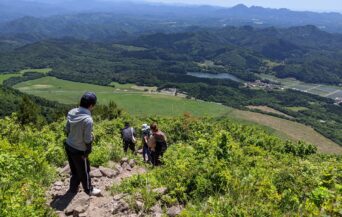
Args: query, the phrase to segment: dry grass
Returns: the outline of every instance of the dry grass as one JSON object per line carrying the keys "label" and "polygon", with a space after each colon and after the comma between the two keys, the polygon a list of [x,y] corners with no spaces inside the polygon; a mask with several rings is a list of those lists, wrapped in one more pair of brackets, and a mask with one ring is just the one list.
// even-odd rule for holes
{"label": "dry grass", "polygon": [[247,108],[254,110],[256,110],[268,113],[280,115],[290,119],[294,119],[293,117],[279,111],[274,109],[267,106],[247,106]]}
{"label": "dry grass", "polygon": [[319,151],[324,153],[341,154],[342,152],[342,147],[315,131],[313,128],[296,122],[258,113],[238,110],[235,110],[230,114],[235,117],[235,118],[257,123],[271,128],[275,130],[279,135],[285,136],[289,139],[296,141],[302,140],[317,146]]}

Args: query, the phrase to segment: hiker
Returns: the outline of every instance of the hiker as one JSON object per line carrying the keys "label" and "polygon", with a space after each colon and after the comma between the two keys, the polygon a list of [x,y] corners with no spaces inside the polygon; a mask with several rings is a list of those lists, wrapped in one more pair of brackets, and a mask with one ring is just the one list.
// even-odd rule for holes
{"label": "hiker", "polygon": [[121,130],[121,134],[123,141],[124,148],[124,152],[127,153],[128,149],[129,148],[134,154],[135,152],[135,145],[136,141],[135,137],[136,135],[133,127],[130,126],[130,123],[126,122],[125,125],[125,127]]}
{"label": "hiker", "polygon": [[158,127],[156,123],[152,123],[154,124],[151,124],[150,128],[152,132],[151,141],[149,141],[151,148],[151,159],[152,163],[154,166],[158,166],[162,164],[161,163],[160,159],[163,155],[167,149],[167,139],[164,133],[158,129]]}
{"label": "hiker", "polygon": [[[142,151],[144,162],[151,162],[150,150],[149,149],[148,145],[148,141],[151,135],[150,128],[147,124],[143,124],[142,127],[142,136],[143,152]],[[147,156],[147,160],[146,158]]]}
{"label": "hiker", "polygon": [[91,112],[94,108],[97,102],[97,98],[95,94],[90,92],[86,92],[82,97],[80,101],[80,106],[69,111],[67,117],[66,131],[67,135],[67,139],[65,142],[65,148],[67,155],[69,164],[71,171],[70,186],[68,192],[77,194],[80,182],[81,183],[85,192],[89,195],[97,196],[101,194],[101,190],[94,188],[91,183],[91,179],[89,174],[90,170],[90,163],[88,157],[92,150],[92,144],[94,140],[93,129],[93,120],[91,116]]}

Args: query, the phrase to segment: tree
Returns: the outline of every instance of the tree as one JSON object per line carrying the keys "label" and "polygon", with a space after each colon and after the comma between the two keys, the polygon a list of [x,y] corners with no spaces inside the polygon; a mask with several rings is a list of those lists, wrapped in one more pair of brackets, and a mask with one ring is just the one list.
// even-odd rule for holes
{"label": "tree", "polygon": [[20,103],[19,108],[18,119],[20,124],[23,125],[30,124],[34,124],[35,126],[39,126],[43,124],[45,122],[45,118],[41,115],[41,110],[39,106],[32,101],[31,101],[29,97],[25,95]]}

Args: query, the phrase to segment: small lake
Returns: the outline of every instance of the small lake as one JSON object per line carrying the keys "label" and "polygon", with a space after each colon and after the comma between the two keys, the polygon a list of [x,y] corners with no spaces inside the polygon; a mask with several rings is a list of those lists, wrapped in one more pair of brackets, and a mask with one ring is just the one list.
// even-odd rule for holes
{"label": "small lake", "polygon": [[242,80],[233,75],[226,73],[214,74],[206,73],[192,72],[188,72],[187,75],[188,75],[200,78],[218,79],[227,79],[232,80],[238,82],[242,82]]}

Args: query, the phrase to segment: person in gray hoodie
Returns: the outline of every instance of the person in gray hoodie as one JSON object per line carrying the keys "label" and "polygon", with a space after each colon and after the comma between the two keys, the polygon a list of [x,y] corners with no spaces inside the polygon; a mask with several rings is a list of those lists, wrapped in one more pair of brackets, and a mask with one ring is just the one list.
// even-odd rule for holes
{"label": "person in gray hoodie", "polygon": [[93,129],[93,120],[91,114],[91,112],[94,108],[97,102],[97,98],[95,94],[90,92],[86,92],[82,97],[80,101],[80,106],[69,111],[67,117],[66,131],[67,135],[67,139],[65,143],[65,148],[67,155],[69,164],[71,171],[71,175],[69,192],[74,193],[78,193],[79,184],[82,183],[83,188],[86,193],[90,195],[98,195],[102,192],[98,189],[95,189],[91,184],[91,179],[89,174],[90,170],[90,163],[88,157],[92,150],[92,144],[94,140]]}

